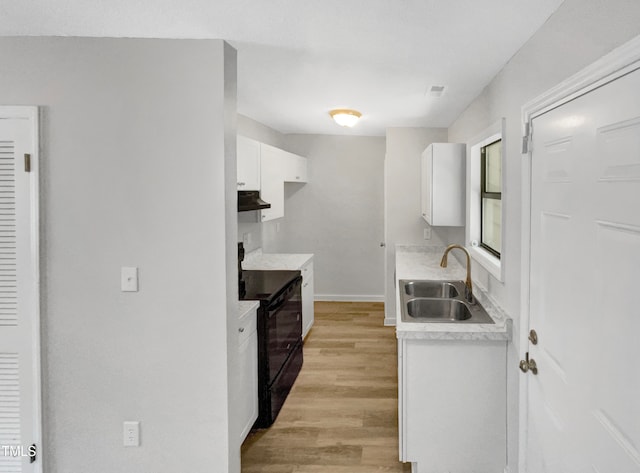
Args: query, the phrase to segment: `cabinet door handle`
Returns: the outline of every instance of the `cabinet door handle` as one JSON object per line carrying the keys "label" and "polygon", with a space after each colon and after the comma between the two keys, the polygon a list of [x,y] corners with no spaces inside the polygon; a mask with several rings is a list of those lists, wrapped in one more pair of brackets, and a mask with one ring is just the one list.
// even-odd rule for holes
{"label": "cabinet door handle", "polygon": [[240,327],[239,330],[240,333],[243,333],[245,329],[243,328],[245,327]]}
{"label": "cabinet door handle", "polygon": [[299,180],[301,178],[298,176],[296,176],[296,180]]}
{"label": "cabinet door handle", "polygon": [[306,283],[302,286],[305,287],[309,286],[308,285],[308,283]]}

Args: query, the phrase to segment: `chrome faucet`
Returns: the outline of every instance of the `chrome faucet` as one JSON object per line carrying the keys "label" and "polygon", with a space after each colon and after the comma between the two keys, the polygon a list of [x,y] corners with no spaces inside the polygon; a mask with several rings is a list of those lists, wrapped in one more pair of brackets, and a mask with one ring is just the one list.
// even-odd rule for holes
{"label": "chrome faucet", "polygon": [[456,244],[452,244],[446,248],[442,257],[440,265],[443,269],[447,267],[448,254],[452,249],[456,248],[460,249],[464,251],[466,255],[466,266],[467,274],[466,272],[465,291],[465,297],[468,302],[473,304],[475,301],[473,295],[473,291],[471,275],[471,260],[469,251],[463,246]]}

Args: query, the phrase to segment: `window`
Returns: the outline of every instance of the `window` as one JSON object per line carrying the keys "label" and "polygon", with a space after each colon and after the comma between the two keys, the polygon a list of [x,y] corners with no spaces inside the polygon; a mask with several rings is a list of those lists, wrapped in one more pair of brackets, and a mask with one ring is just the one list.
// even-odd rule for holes
{"label": "window", "polygon": [[504,263],[506,256],[502,246],[505,230],[504,215],[502,209],[502,194],[504,187],[503,163],[505,146],[505,122],[502,118],[469,142],[467,162],[467,216],[466,235],[467,247],[473,259],[499,281],[504,281]]}
{"label": "window", "polygon": [[480,246],[485,249],[498,258],[500,258],[501,246],[502,200],[501,202],[502,179],[501,165],[502,145],[502,140],[498,140],[480,148],[481,168],[480,184],[481,196],[481,219]]}

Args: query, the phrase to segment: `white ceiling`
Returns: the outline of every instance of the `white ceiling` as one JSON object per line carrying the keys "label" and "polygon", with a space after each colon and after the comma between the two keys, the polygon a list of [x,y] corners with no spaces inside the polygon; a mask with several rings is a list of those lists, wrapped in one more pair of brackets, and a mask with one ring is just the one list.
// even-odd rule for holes
{"label": "white ceiling", "polygon": [[[238,49],[238,112],[285,133],[383,135],[387,126],[447,127],[483,89],[501,68],[561,4],[562,0],[203,0],[25,0],[0,3],[0,35],[51,35],[186,38],[223,38]],[[361,121],[353,130],[344,129],[334,124],[327,113],[332,108],[354,108],[364,113]],[[443,97],[434,98],[424,94],[431,85],[446,85]]]}

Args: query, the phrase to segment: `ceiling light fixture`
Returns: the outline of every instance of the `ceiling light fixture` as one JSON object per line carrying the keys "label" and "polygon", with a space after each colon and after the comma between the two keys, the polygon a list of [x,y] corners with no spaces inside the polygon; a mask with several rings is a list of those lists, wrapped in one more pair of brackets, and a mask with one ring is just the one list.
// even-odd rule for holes
{"label": "ceiling light fixture", "polygon": [[342,126],[347,127],[353,127],[358,121],[362,115],[361,113],[355,110],[347,109],[333,109],[329,113],[336,123]]}

